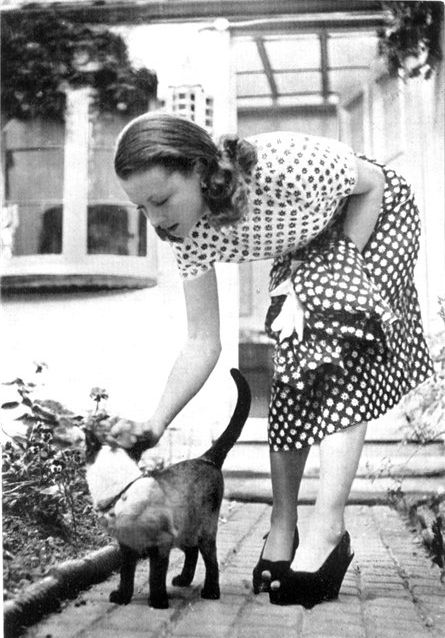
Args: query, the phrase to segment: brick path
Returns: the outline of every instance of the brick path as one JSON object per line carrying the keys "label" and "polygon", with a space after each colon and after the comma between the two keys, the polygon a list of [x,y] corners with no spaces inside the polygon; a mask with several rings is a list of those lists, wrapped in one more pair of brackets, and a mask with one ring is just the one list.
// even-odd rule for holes
{"label": "brick path", "polygon": [[[271,636],[282,638],[443,638],[445,634],[445,587],[439,583],[439,569],[434,566],[398,514],[384,506],[348,506],[347,511],[347,526],[351,534],[355,557],[346,577],[338,600],[322,604],[308,611],[299,606],[281,607],[271,605],[266,594],[254,596],[251,590],[251,573],[262,544],[262,536],[268,528],[270,509],[269,505],[232,503],[225,502],[218,537],[218,547],[221,572],[221,601],[203,601],[198,593],[204,576],[201,563],[192,587],[185,589],[170,588],[170,610],[155,610],[147,607],[147,562],[141,562],[138,567],[134,599],[127,607],[121,607],[108,603],[109,592],[115,587],[117,575],[81,594],[78,598],[65,604],[61,612],[52,615],[27,631],[27,638],[194,638],[261,638]],[[169,578],[179,571],[183,555],[175,550],[172,554]],[[304,527],[311,507],[302,506],[300,510],[300,528]]]}

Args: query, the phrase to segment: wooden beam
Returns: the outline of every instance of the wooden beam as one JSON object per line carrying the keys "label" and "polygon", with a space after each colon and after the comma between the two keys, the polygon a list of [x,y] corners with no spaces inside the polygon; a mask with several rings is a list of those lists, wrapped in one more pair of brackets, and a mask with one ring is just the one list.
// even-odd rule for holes
{"label": "wooden beam", "polygon": [[359,14],[353,15],[340,13],[323,15],[297,16],[270,17],[256,20],[235,20],[230,23],[230,30],[235,37],[249,37],[254,38],[262,36],[289,36],[297,34],[313,33],[325,29],[330,32],[365,31],[374,31],[385,24],[384,12],[372,14]]}
{"label": "wooden beam", "polygon": [[322,30],[319,34],[320,50],[321,77],[322,85],[322,90],[321,90],[323,99],[326,103],[330,94],[329,68],[328,51],[328,36],[326,30]]}
{"label": "wooden beam", "polygon": [[290,17],[319,14],[323,14],[328,18],[330,14],[342,14],[346,18],[353,13],[357,15],[382,14],[382,6],[380,1],[352,0],[273,0],[203,0],[175,0],[161,1],[153,0],[137,1],[93,0],[89,2],[72,2],[39,4],[23,2],[23,6],[17,9],[3,8],[2,13],[5,20],[20,19],[24,12],[39,15],[51,8],[65,18],[75,21],[90,23],[123,24],[139,24],[170,21],[191,21],[223,17],[229,20],[254,19],[269,17],[286,16]]}
{"label": "wooden beam", "polygon": [[271,96],[274,103],[278,95],[278,91],[273,72],[267,52],[262,38],[257,38],[255,41],[260,58],[270,87]]}
{"label": "wooden beam", "polygon": [[[314,104],[310,105],[273,105],[273,112],[284,116],[296,114],[303,115],[323,114],[336,115],[337,111],[337,106],[334,104]],[[237,110],[239,115],[246,116],[252,116],[266,114],[270,114],[271,104],[261,106],[245,106],[239,105]]]}

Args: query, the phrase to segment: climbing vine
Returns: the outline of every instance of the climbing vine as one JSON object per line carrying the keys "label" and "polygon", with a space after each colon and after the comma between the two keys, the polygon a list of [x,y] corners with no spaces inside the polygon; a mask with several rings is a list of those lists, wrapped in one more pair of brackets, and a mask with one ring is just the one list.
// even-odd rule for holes
{"label": "climbing vine", "polygon": [[5,15],[1,25],[2,53],[1,57],[2,113],[7,118],[29,119],[37,116],[63,119],[65,110],[66,90],[71,87],[92,87],[95,105],[100,112],[116,112],[125,115],[134,115],[147,111],[148,99],[156,97],[157,79],[155,72],[142,68],[134,68],[129,59],[126,43],[120,35],[102,27],[92,27],[67,20],[53,11],[42,12],[36,15],[23,11],[18,19],[10,19]]}

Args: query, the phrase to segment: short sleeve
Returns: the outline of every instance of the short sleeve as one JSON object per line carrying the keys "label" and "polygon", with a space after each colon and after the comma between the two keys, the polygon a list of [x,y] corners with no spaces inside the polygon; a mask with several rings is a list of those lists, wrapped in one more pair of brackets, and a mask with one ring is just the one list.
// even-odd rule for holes
{"label": "short sleeve", "polygon": [[310,137],[307,141],[305,150],[302,157],[301,174],[301,184],[305,201],[310,205],[316,207],[331,206],[337,206],[343,199],[351,194],[357,181],[357,174],[356,159],[353,151],[348,145],[333,139]]}
{"label": "short sleeve", "polygon": [[195,226],[187,237],[180,243],[171,243],[172,248],[176,258],[178,269],[183,280],[190,280],[199,277],[213,268],[216,260],[217,253],[214,241],[214,232],[205,220],[200,220]]}

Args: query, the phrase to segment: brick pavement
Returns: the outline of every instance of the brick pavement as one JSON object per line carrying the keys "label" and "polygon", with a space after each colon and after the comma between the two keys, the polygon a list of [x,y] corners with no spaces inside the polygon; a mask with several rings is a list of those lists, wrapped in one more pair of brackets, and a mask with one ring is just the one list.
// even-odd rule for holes
{"label": "brick pavement", "polygon": [[[199,564],[193,587],[185,589],[169,587],[171,608],[167,610],[155,610],[146,606],[148,564],[142,561],[138,566],[134,599],[127,607],[121,607],[108,603],[108,594],[115,586],[117,575],[81,594],[75,600],[65,603],[60,613],[53,614],[26,632],[26,638],[203,638],[260,638],[271,635],[283,638],[443,638],[445,634],[445,587],[439,583],[439,572],[396,512],[384,506],[348,506],[347,511],[347,526],[351,534],[355,556],[344,582],[339,599],[305,611],[301,606],[280,607],[271,605],[266,594],[254,596],[251,590],[251,573],[262,544],[262,536],[268,528],[270,506],[265,504],[224,502],[218,537],[222,597],[220,601],[203,601],[199,594],[204,568]],[[172,555],[169,577],[178,572],[182,561],[182,554],[175,550]],[[311,507],[303,506],[300,510],[300,529],[304,528]]]}

